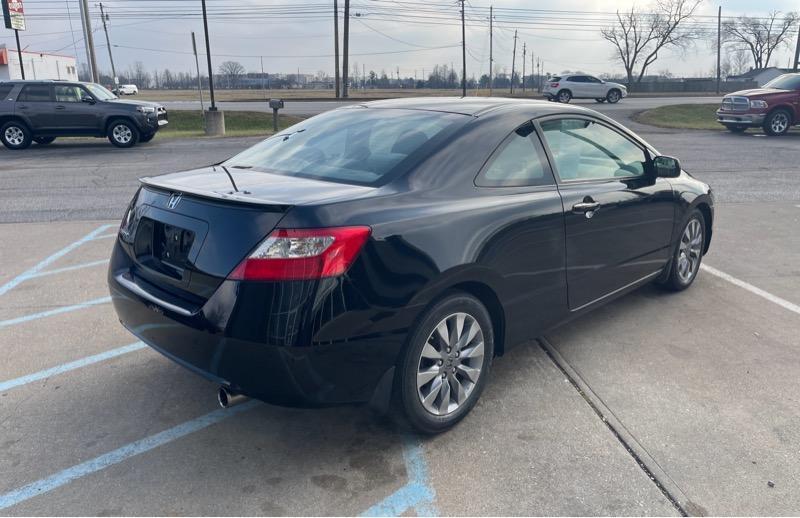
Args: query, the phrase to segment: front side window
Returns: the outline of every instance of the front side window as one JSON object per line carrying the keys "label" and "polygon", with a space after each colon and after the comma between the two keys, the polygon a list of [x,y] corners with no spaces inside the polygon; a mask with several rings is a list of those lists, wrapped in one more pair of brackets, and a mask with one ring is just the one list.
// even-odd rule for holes
{"label": "front side window", "polygon": [[598,122],[585,119],[556,119],[541,122],[544,138],[553,156],[558,176],[563,181],[572,181],[636,177],[644,174],[648,156],[641,147],[619,133]]}
{"label": "front side window", "polygon": [[51,102],[51,89],[49,85],[25,85],[19,95],[18,102]]}
{"label": "front side window", "polygon": [[362,185],[377,185],[402,170],[415,159],[429,142],[458,128],[470,120],[469,116],[450,113],[416,110],[373,108],[347,108],[328,112],[297,124],[230,159],[225,166],[299,177]]}
{"label": "front side window", "polygon": [[60,103],[75,102],[81,102],[83,96],[86,95],[84,90],[80,86],[74,85],[56,85],[54,90],[56,101]]}
{"label": "front side window", "polygon": [[476,185],[483,187],[510,187],[546,185],[552,183],[552,177],[544,154],[534,130],[533,124],[529,123],[519,128],[508,137],[494,153],[485,169],[481,172],[476,181]]}
{"label": "front side window", "polygon": [[112,100],[117,98],[114,94],[102,86],[94,83],[88,83],[85,85],[95,99],[102,101]]}

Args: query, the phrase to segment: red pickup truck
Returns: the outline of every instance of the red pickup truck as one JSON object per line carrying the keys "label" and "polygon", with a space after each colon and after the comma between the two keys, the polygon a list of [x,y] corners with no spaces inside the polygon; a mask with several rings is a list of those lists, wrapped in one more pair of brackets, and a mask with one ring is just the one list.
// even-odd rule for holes
{"label": "red pickup truck", "polygon": [[765,84],[762,88],[740,91],[724,96],[721,107],[716,113],[718,122],[734,133],[743,132],[752,127],[761,127],[767,135],[776,136],[782,135],[788,132],[791,126],[800,124],[800,73],[791,73],[782,75]]}

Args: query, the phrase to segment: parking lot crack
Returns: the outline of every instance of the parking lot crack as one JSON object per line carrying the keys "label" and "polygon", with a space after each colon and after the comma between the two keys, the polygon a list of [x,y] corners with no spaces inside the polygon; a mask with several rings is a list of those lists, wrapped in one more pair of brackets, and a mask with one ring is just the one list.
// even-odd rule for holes
{"label": "parking lot crack", "polygon": [[[677,485],[644,448],[616,417],[600,398],[594,393],[590,394],[581,385],[589,386],[580,376],[563,358],[548,340],[543,337],[537,340],[539,345],[547,356],[565,377],[587,404],[633,459],[641,470],[665,497],[681,516],[691,516],[686,508],[692,505]],[[653,471],[657,469],[660,473],[660,477]],[[648,462],[644,461],[643,456],[647,457]],[[637,446],[642,452],[637,452]]]}

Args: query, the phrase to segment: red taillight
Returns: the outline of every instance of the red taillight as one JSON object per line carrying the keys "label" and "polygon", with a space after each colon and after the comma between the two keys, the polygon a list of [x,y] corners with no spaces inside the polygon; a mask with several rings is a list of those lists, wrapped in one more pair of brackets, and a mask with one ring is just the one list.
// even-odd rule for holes
{"label": "red taillight", "polygon": [[236,280],[261,280],[268,281],[316,279],[341,275],[349,269],[371,232],[369,227],[359,226],[357,227],[341,227],[314,229],[276,229],[243,261],[234,269],[228,278]]}
{"label": "red taillight", "polygon": [[549,85],[554,88],[555,88],[559,86],[559,83],[558,82],[554,82]]}

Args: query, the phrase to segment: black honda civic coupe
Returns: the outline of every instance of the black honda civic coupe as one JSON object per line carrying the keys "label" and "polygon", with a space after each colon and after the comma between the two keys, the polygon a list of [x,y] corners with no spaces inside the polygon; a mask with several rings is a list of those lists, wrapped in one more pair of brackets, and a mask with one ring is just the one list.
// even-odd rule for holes
{"label": "black honda civic coupe", "polygon": [[219,384],[223,406],[250,396],[281,405],[310,406],[361,403],[399,410],[416,429],[429,433],[444,431],[471,411],[488,381],[494,356],[651,281],[677,291],[692,285],[711,239],[714,210],[711,189],[682,170],[676,159],[662,155],[628,129],[589,109],[545,102],[485,98],[425,98],[373,102],[333,110],[300,123],[215,166],[144,179],[125,213],[107,274],[114,306],[124,327],[165,356]]}

